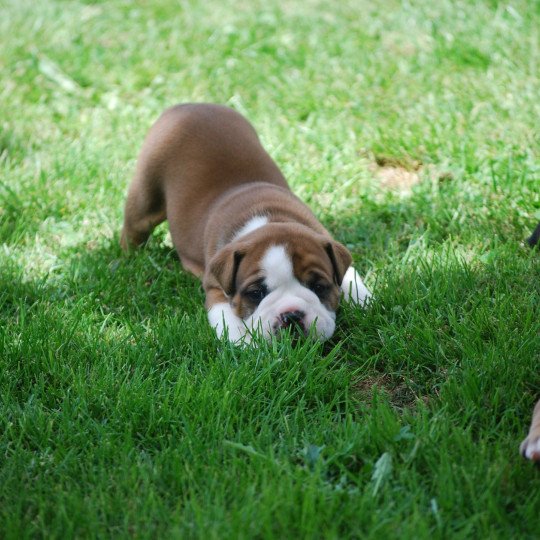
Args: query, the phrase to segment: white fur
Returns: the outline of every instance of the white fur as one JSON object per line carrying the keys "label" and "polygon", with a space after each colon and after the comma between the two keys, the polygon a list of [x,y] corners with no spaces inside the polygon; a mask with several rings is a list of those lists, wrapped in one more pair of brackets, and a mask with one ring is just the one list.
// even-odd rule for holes
{"label": "white fur", "polygon": [[527,438],[521,445],[521,452],[523,456],[529,459],[533,459],[536,456],[540,455],[540,438],[536,437],[531,439]]}
{"label": "white fur", "polygon": [[233,240],[236,240],[262,227],[268,223],[268,218],[265,216],[254,216],[245,223],[234,235]]}
{"label": "white fur", "polygon": [[313,326],[318,338],[322,340],[329,339],[335,330],[335,313],[326,308],[315,294],[297,281],[279,288],[267,295],[259,305],[254,313],[246,322],[251,327],[255,328],[260,324],[265,337],[269,338],[274,334],[279,324],[279,318],[282,313],[297,311],[302,311],[306,314],[303,323],[305,328],[309,330]]}
{"label": "white fur", "polygon": [[341,286],[344,295],[344,299],[349,302],[358,304],[361,306],[365,306],[371,297],[372,295],[365,285],[361,277],[355,269],[351,265],[348,269],[344,276]]}
{"label": "white fur", "polygon": [[246,340],[250,339],[247,332],[247,328],[243,320],[236,315],[229,303],[216,303],[208,312],[208,317],[210,325],[215,329],[218,336],[220,338],[224,337],[225,329],[227,329],[228,339],[232,342],[236,342],[241,340],[247,334]]}
{"label": "white fur", "polygon": [[266,252],[261,262],[261,268],[265,276],[265,282],[268,288],[272,290],[289,283],[295,280],[294,275],[292,262],[283,245],[277,245],[269,248]]}

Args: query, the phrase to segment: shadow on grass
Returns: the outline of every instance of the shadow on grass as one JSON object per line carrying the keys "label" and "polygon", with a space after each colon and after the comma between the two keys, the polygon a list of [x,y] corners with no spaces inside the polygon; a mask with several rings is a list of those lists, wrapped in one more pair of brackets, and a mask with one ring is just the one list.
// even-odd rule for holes
{"label": "shadow on grass", "polygon": [[[359,402],[368,402],[375,387],[386,394],[390,402],[399,409],[413,406],[419,400],[425,403],[438,402],[443,391],[459,395],[465,389],[456,387],[468,377],[489,395],[494,381],[511,388],[516,400],[535,384],[527,373],[534,373],[534,333],[538,330],[531,298],[540,296],[540,275],[531,275],[530,258],[516,246],[500,246],[483,262],[468,262],[446,242],[456,224],[442,220],[437,233],[429,224],[436,216],[418,216],[418,203],[414,198],[389,205],[366,204],[363,213],[345,215],[325,225],[351,248],[362,274],[374,262],[377,266],[376,298],[369,310],[361,310],[344,304],[339,311],[335,336],[319,350],[324,357],[333,356],[337,346],[336,364],[346,363],[351,375],[351,393]],[[205,354],[227,357],[232,363],[255,356],[231,347],[220,347],[207,323],[202,288],[199,280],[182,270],[175,252],[164,244],[161,228],[145,248],[126,256],[122,253],[116,239],[104,240],[91,250],[84,243],[61,252],[62,265],[44,280],[24,280],[22,266],[6,266],[0,272],[0,310],[17,323],[23,313],[27,318],[41,305],[38,326],[51,328],[50,336],[37,337],[58,340],[49,347],[67,357],[79,354],[94,343],[103,341],[103,353],[114,354],[114,343],[130,349],[133,359],[140,353],[167,363],[178,357],[204,360]],[[521,366],[510,383],[504,381],[509,375],[510,357]],[[411,243],[417,242],[421,229],[429,232],[429,239],[411,252]],[[290,339],[278,353],[270,347],[264,352],[270,356],[291,350]],[[91,339],[79,339],[83,328],[94,333]],[[25,354],[36,354],[48,348],[27,349]],[[481,406],[478,392],[470,400]],[[72,335],[70,329],[79,319],[80,323]],[[96,352],[88,349],[88,360]],[[412,221],[415,214],[421,223]]]}

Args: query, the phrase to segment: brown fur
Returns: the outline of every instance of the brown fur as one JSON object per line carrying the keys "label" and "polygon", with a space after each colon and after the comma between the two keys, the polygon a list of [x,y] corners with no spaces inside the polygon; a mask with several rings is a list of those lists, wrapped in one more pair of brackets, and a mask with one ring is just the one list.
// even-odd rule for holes
{"label": "brown fur", "polygon": [[[231,301],[239,315],[247,313],[252,308],[238,297],[237,284],[244,283],[256,274],[264,250],[276,243],[284,244],[293,259],[295,275],[300,279],[307,279],[307,273],[316,267],[333,288],[326,302],[334,311],[339,299],[338,286],[352,259],[345,247],[333,240],[328,232],[317,220],[309,208],[292,193],[279,169],[263,148],[254,129],[241,115],[226,107],[208,104],[185,104],[166,110],[148,133],[139,156],[135,175],[128,192],[121,243],[124,249],[144,243],[155,226],[166,219],[169,223],[172,239],[184,268],[203,278],[207,309],[218,302]],[[266,216],[271,224],[237,240],[233,236],[250,218],[257,215]]]}

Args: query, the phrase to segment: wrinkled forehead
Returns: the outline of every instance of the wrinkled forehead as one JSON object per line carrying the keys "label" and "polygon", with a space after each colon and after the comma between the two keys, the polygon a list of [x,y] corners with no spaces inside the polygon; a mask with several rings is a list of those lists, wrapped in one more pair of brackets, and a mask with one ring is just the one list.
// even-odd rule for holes
{"label": "wrinkled forehead", "polygon": [[306,281],[316,276],[332,281],[332,267],[330,259],[322,246],[314,242],[307,245],[296,245],[292,242],[287,244],[283,243],[268,245],[256,250],[258,252],[247,255],[239,276],[242,281],[252,278],[257,279],[263,278],[266,285],[269,289],[274,289],[296,280],[301,281]]}

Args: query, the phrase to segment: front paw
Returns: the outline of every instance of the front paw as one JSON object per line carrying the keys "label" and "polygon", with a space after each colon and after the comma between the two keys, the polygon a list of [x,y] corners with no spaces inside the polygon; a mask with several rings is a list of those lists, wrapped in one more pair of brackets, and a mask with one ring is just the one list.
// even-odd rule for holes
{"label": "front paw", "polygon": [[243,345],[248,344],[251,340],[251,335],[243,320],[238,317],[228,303],[217,303],[208,312],[208,317],[210,325],[214,328],[219,339],[227,338],[232,343],[238,345]]}
{"label": "front paw", "polygon": [[521,444],[520,449],[521,455],[526,458],[530,460],[535,462],[540,463],[540,435],[529,435]]}
{"label": "front paw", "polygon": [[245,324],[234,324],[227,327],[226,326],[226,330],[219,331],[219,329],[216,329],[217,334],[219,339],[224,339],[226,335],[229,342],[237,346],[243,346],[247,345],[251,342],[252,336]]}

